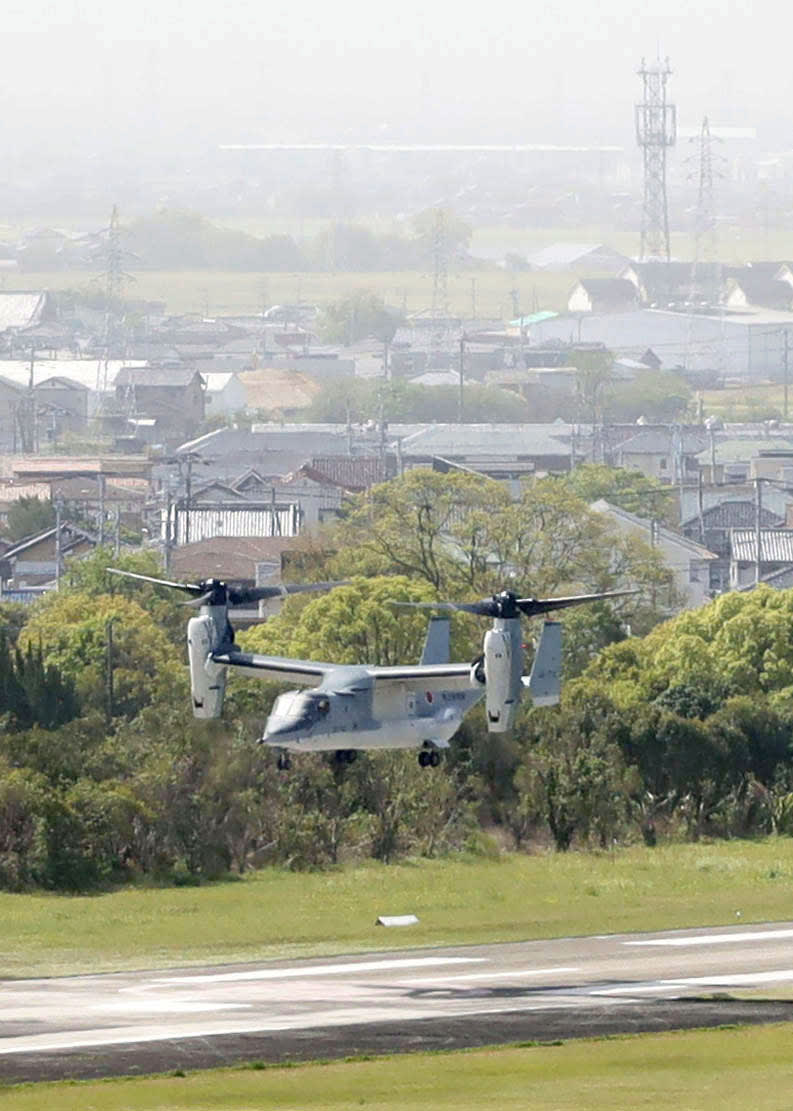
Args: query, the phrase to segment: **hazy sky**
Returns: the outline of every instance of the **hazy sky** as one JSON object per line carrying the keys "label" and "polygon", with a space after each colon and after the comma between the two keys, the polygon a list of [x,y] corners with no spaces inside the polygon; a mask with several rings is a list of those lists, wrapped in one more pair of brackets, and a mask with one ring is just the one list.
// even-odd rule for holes
{"label": "hazy sky", "polygon": [[634,74],[642,55],[669,54],[674,72],[669,88],[683,122],[697,123],[707,111],[716,122],[776,124],[774,141],[787,146],[792,88],[788,41],[793,19],[772,0],[704,2],[695,8],[683,0],[659,0],[657,15],[649,3],[569,0],[566,4],[509,0],[479,6],[432,0],[377,3],[229,0],[215,5],[204,0],[3,0],[0,26],[4,145],[9,152],[50,151],[55,160],[110,145],[118,150],[212,146],[218,142],[328,139],[345,135],[441,138],[564,141],[571,129],[585,132],[593,143],[630,141],[633,103],[639,96],[639,80]]}

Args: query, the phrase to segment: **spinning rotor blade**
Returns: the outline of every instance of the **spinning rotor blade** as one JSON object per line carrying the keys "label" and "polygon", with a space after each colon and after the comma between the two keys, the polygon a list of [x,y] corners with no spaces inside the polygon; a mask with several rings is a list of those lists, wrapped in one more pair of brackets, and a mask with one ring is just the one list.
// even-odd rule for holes
{"label": "spinning rotor blade", "polygon": [[481,601],[468,603],[440,602],[429,602],[425,603],[415,602],[405,602],[393,600],[388,600],[388,604],[400,608],[433,609],[442,609],[456,611],[467,612],[482,616],[499,616],[498,608],[490,598]]}
{"label": "spinning rotor blade", "polygon": [[142,574],[109,567],[106,569],[110,573],[138,580],[182,590],[190,593],[199,595],[203,593],[204,587],[200,584],[192,584],[166,580]]}
{"label": "spinning rotor blade", "polygon": [[525,616],[536,616],[557,610],[597,601],[634,595],[640,592],[636,589],[624,591],[618,591],[545,599],[536,599],[530,598],[516,599],[516,606]]}
{"label": "spinning rotor blade", "polygon": [[491,618],[514,619],[522,614],[529,617],[541,615],[556,610],[607,599],[622,597],[640,593],[636,590],[627,590],[547,599],[519,598],[511,591],[504,591],[489,598],[474,602],[411,602],[389,601],[391,605],[404,608],[429,609],[440,609],[466,612]]}
{"label": "spinning rotor blade", "polygon": [[228,588],[228,602],[232,605],[238,605],[265,599],[299,593],[329,590],[341,585],[345,585],[346,580],[318,582],[304,584],[288,584],[247,588]]}

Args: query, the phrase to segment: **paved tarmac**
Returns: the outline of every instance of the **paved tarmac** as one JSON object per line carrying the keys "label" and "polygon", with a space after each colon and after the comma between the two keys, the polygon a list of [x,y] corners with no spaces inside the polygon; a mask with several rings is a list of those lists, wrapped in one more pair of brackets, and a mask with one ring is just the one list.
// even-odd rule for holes
{"label": "paved tarmac", "polygon": [[332,959],[0,982],[0,1079],[13,1080],[145,1072],[254,1059],[285,1060],[444,1046],[493,1044],[517,1040],[545,1040],[627,1030],[793,1019],[793,1003],[739,1003],[728,997],[737,990],[777,991],[788,987],[793,1001],[793,922],[649,934],[601,936],[466,947],[367,954]]}

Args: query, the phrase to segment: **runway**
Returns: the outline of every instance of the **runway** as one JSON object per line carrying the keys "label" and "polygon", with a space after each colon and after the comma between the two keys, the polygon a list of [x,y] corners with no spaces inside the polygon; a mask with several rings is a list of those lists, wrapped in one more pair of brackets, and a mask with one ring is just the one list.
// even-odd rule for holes
{"label": "runway", "polygon": [[329,1056],[379,1047],[381,1051],[441,1044],[493,1044],[499,1041],[554,1038],[616,1030],[711,1024],[717,1021],[793,1018],[793,1004],[747,1005],[712,1000],[746,988],[769,992],[788,987],[793,1001],[793,922],[651,934],[598,936],[443,949],[406,950],[318,960],[0,982],[0,1078],[20,1079],[136,1072],[257,1058],[269,1060]]}

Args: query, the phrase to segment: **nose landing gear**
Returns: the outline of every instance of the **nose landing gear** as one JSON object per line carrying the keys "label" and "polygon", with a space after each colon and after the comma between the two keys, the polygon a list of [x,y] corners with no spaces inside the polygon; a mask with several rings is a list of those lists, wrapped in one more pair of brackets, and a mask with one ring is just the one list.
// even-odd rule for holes
{"label": "nose landing gear", "polygon": [[436,767],[440,764],[440,755],[437,750],[431,749],[433,750],[421,750],[418,755],[418,762],[421,768]]}
{"label": "nose landing gear", "polygon": [[282,750],[278,752],[277,763],[277,767],[279,771],[285,771],[291,769],[291,760],[288,751]]}

